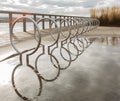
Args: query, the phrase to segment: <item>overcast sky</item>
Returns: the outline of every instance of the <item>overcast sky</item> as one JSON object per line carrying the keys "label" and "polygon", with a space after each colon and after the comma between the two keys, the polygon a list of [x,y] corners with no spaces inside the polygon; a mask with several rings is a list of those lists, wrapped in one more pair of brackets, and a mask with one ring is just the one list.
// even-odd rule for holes
{"label": "overcast sky", "polygon": [[120,7],[120,0],[0,0],[0,10],[7,10],[24,11],[28,12],[43,13],[55,14],[70,15],[74,15],[85,16],[89,16],[89,14],[90,8],[97,7],[95,8],[105,7],[118,6]]}

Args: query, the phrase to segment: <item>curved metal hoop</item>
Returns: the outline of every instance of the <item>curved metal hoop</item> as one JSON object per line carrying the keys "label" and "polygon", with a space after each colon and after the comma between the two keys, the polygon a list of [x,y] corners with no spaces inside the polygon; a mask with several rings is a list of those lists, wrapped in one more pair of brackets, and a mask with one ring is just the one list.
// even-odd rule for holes
{"label": "curved metal hoop", "polygon": [[[39,33],[40,33],[40,32],[39,28],[37,24],[33,19],[26,16],[21,16],[23,17],[18,18],[15,20],[14,21],[12,24],[10,36],[10,41],[13,48],[19,53],[21,53],[16,47],[13,42],[13,35],[14,37],[13,30],[14,28],[16,23],[21,20],[26,19],[28,19],[33,22],[34,26],[35,25],[38,32]],[[38,43],[36,49],[33,51],[36,51],[40,45],[41,42],[41,38],[40,34],[38,34]]]}
{"label": "curved metal hoop", "polygon": [[[60,35],[60,31],[56,22],[54,22],[56,21],[50,18],[41,18],[43,19],[40,18],[37,22],[38,26],[40,22],[47,20],[51,21],[52,24],[51,25],[55,24],[55,26],[57,30],[56,34],[57,32],[57,38],[55,40],[55,38],[51,32],[49,30],[48,34],[49,32],[54,41],[50,46],[52,46],[58,42]],[[46,31],[46,33],[47,33],[47,32]]]}
{"label": "curved metal hoop", "polygon": [[53,68],[54,66],[57,70],[57,71],[56,75],[52,78],[48,79],[41,75],[40,71],[38,69],[39,68],[37,64],[38,64],[39,61],[38,61],[43,54],[41,54],[36,58],[35,63],[35,67],[37,70],[38,71],[39,71],[40,77],[45,81],[49,81],[50,82],[55,80],[59,77],[60,73],[60,67],[59,62],[56,57],[51,54],[49,54],[49,58],[51,59],[52,58],[56,61],[57,65],[57,67],[53,61],[50,62],[53,64]]}
{"label": "curved metal hoop", "polygon": [[[26,16],[22,16],[24,17],[21,17],[15,20],[12,25],[11,30],[12,33],[10,33],[10,40],[13,47],[19,54],[19,58],[20,64],[17,65],[14,69],[12,73],[12,79],[11,77],[12,81],[12,85],[17,95],[21,97],[23,100],[27,100],[30,101],[31,99],[27,97],[22,95],[17,88],[15,82],[14,78],[15,76],[15,72],[18,68],[19,66],[23,66],[22,57],[22,55],[23,53],[19,51],[16,47],[13,42],[13,29],[15,25],[19,20],[28,19],[32,21],[36,27],[36,28],[38,32],[38,40],[39,38],[37,46],[34,48],[33,49],[35,50],[30,53],[26,55],[26,61],[25,59],[26,63],[27,67],[28,67],[33,70],[38,79],[39,83],[39,87],[38,91],[39,89],[37,96],[40,96],[42,89],[42,82],[39,74],[37,70],[35,70],[35,68],[30,65],[29,62],[29,55],[33,54],[34,53],[38,50],[39,46],[40,46],[41,38],[39,32],[40,34],[40,31],[38,27],[38,26],[34,20]],[[30,50],[31,52],[31,49]]]}
{"label": "curved metal hoop", "polygon": [[[56,80],[60,74],[60,67],[59,62],[55,56],[51,54],[52,49],[50,49],[54,46],[53,50],[54,49],[58,48],[57,44],[60,36],[60,30],[58,29],[58,25],[57,24],[53,19],[49,18],[41,18],[43,19],[39,19],[37,22],[37,24],[38,24],[44,20],[45,22],[45,20],[49,20],[53,23],[52,24],[54,23],[56,27],[57,31],[56,34],[57,32],[57,36],[56,40],[55,38],[52,34],[51,32],[50,34],[54,41],[54,42],[49,45],[48,46],[46,45],[43,45],[42,43],[42,49],[43,47],[42,53],[36,58],[35,63],[35,67],[39,72],[41,78],[45,81],[51,82],[52,81]],[[50,61],[53,65],[52,66],[56,68],[57,68],[57,74],[52,78],[48,79],[43,76],[42,75],[38,69],[39,68],[37,64],[38,64],[39,60],[38,62],[39,58],[42,58],[40,57],[45,55],[46,53],[49,58],[50,56],[50,60],[52,61]],[[55,63],[52,62],[54,61],[51,60],[51,58],[55,60],[57,64],[56,66]],[[46,47],[47,46],[47,49],[46,51]]]}
{"label": "curved metal hoop", "polygon": [[[18,96],[22,98],[23,100],[32,101],[30,100],[35,98],[29,98],[21,94],[19,90],[18,90],[16,86],[15,79],[14,80],[15,76],[15,73],[19,66],[22,66],[22,64],[18,64],[13,70],[12,75],[12,85],[14,89],[14,90]],[[37,70],[36,72],[32,66],[31,68],[34,72],[38,79],[39,83],[39,89],[37,90],[39,90],[36,96],[40,96],[42,91],[42,81],[40,77],[40,75],[39,77]]]}
{"label": "curved metal hoop", "polygon": [[[60,40],[59,39],[60,44],[58,43],[57,42],[58,49],[59,51],[57,52],[60,52],[61,57],[65,60],[64,61],[68,62],[67,66],[61,66],[61,62],[59,62],[60,68],[60,70],[64,70],[68,68],[70,65],[72,61],[71,60],[71,56],[68,50],[66,50],[68,49],[64,47],[64,44],[66,44],[65,41],[66,43],[69,38],[71,33],[70,32],[70,28],[68,27],[66,28],[68,29],[64,28],[67,32],[68,30],[68,34],[66,37],[65,33],[66,35],[66,31],[64,34],[63,29],[62,27],[61,29],[62,24],[66,22],[67,26],[68,26],[69,26],[69,24],[68,20],[62,18],[58,18],[54,20],[57,22],[61,21],[60,26],[60,35],[64,38]],[[63,55],[63,51],[62,50],[66,51],[66,52],[69,57],[69,61],[67,61]],[[53,50],[52,48],[51,54],[54,54],[54,51],[56,51],[56,48],[54,48]],[[51,61],[53,61],[52,59],[51,57]],[[59,58],[58,56],[56,57]],[[59,60],[61,59],[57,59]],[[53,63],[54,62],[52,62],[52,63]]]}

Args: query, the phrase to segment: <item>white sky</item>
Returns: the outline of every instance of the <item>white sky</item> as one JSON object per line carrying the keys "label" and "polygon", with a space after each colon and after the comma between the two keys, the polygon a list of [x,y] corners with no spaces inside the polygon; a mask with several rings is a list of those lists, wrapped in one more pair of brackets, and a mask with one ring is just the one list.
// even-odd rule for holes
{"label": "white sky", "polygon": [[116,5],[114,6],[119,6],[120,8],[120,0],[0,0],[0,10],[6,10],[23,11],[30,12],[43,13],[54,14],[71,15],[88,16],[89,16],[89,14],[90,8],[95,7],[97,8],[102,7],[110,7]]}

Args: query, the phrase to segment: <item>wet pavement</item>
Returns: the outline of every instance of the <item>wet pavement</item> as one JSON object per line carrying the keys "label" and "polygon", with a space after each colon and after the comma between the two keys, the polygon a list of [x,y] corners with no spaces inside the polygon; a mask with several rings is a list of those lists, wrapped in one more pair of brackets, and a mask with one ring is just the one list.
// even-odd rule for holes
{"label": "wet pavement", "polygon": [[[76,61],[72,62],[71,66],[66,70],[62,71],[61,72],[60,76],[53,82],[47,82],[43,81],[43,87],[41,95],[32,101],[120,101],[120,39],[118,38],[112,37],[106,38],[108,37],[104,38],[100,38],[98,39],[88,48],[80,55]],[[11,59],[0,63],[0,100],[3,101],[23,101],[14,91],[11,82],[11,74],[14,67],[19,63],[18,61],[18,57],[16,57]],[[38,82],[37,78],[32,71],[28,68],[24,68],[20,67],[16,73],[15,78],[17,86],[20,89],[21,93],[27,96],[33,96],[37,94],[39,86],[38,87]],[[44,71],[44,70],[41,72],[49,72],[48,70]],[[53,75],[51,74],[47,74],[47,73],[44,75]],[[42,62],[46,63],[46,60]]]}

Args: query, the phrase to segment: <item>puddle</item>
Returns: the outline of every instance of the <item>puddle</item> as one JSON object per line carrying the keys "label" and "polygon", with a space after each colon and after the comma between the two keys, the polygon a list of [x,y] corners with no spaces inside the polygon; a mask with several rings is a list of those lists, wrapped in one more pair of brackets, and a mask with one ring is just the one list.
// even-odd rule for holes
{"label": "puddle", "polygon": [[105,45],[110,45],[115,46],[120,44],[120,37],[100,37],[99,39],[98,37],[96,41],[102,43],[107,44]]}
{"label": "puddle", "polygon": [[[70,68],[66,70],[61,72],[60,76],[56,81],[49,83],[45,82],[43,85],[44,91],[43,89],[42,94],[38,99],[38,100],[45,101],[59,101],[59,99],[62,101],[113,101],[119,101],[120,99],[120,72],[120,42],[120,38],[118,37],[97,37],[95,41],[84,51],[82,55],[80,55],[76,61],[72,62]],[[16,59],[10,59],[12,60],[8,60],[5,62],[0,63],[1,68],[0,69],[0,87],[1,89],[0,94],[0,98],[4,101],[15,101],[17,100],[20,101],[22,100],[15,94],[11,84],[11,77],[12,71],[16,63]],[[25,88],[23,92],[22,93],[26,95],[27,94],[30,96],[34,96],[34,93],[30,93],[32,92],[36,92],[38,89],[36,85],[39,82],[35,79],[36,75],[35,77],[33,74],[33,79],[27,79],[30,78],[32,73],[30,72],[25,72],[29,70],[25,70],[28,68],[24,68],[24,70],[22,69],[24,71],[19,72],[20,70],[16,73],[17,84],[21,87]],[[91,41],[95,38],[91,38],[89,40]],[[8,92],[1,93],[4,91],[10,91]],[[30,91],[27,89],[31,89]],[[43,62],[46,63],[46,61]],[[25,83],[26,85],[23,84]]]}

